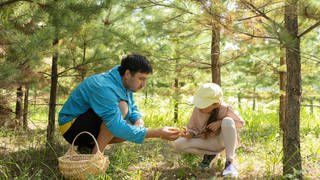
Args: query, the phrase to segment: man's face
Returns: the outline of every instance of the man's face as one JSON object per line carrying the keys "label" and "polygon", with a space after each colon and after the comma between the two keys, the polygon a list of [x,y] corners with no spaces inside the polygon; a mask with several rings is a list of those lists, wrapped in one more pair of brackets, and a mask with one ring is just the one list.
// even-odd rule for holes
{"label": "man's face", "polygon": [[145,73],[142,73],[138,72],[134,74],[130,74],[132,73],[128,70],[127,69],[123,77],[123,80],[125,88],[129,89],[134,92],[135,92],[145,87],[149,74]]}

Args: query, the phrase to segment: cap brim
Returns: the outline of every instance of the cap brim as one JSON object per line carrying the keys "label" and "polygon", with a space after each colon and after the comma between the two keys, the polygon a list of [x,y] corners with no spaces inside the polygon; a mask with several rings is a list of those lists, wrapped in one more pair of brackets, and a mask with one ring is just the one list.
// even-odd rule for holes
{"label": "cap brim", "polygon": [[196,107],[201,109],[206,108],[214,103],[209,99],[199,98],[199,97],[197,98],[193,97],[193,101],[192,102]]}

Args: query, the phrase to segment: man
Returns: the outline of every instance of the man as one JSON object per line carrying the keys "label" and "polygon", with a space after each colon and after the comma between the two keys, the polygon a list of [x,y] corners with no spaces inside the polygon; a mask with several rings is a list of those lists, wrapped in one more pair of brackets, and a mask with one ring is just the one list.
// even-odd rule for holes
{"label": "man", "polygon": [[[143,56],[136,54],[132,54],[122,59],[120,66],[116,66],[108,72],[94,75],[84,80],[72,93],[62,108],[59,114],[59,122],[60,130],[66,140],[71,143],[77,134],[83,131],[87,131],[96,137],[101,152],[103,152],[107,144],[112,143],[121,142],[125,140],[140,144],[147,138],[161,138],[167,140],[174,140],[178,138],[179,134],[179,130],[169,127],[155,129],[151,129],[143,127],[144,123],[133,98],[133,93],[141,89],[145,86],[149,74],[153,72],[150,62]],[[87,134],[83,134],[77,138],[75,143],[79,149],[84,148],[90,148],[92,153],[96,153],[97,149],[91,137]]]}

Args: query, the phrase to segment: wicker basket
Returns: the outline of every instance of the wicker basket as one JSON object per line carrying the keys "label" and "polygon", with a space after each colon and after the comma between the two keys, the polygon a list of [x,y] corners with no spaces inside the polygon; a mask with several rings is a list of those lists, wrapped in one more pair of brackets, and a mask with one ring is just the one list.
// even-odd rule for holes
{"label": "wicker basket", "polygon": [[[83,131],[76,136],[73,141],[70,148],[69,149],[66,154],[58,158],[58,163],[59,169],[63,176],[67,179],[86,179],[90,176],[97,176],[102,174],[105,173],[105,172],[109,165],[109,161],[108,157],[103,155],[103,154],[100,150],[97,142],[93,135],[88,132],[84,131]],[[90,135],[94,140],[97,146],[98,150],[96,154],[79,154],[75,152],[74,147],[74,143],[78,136],[82,134],[86,133]]]}

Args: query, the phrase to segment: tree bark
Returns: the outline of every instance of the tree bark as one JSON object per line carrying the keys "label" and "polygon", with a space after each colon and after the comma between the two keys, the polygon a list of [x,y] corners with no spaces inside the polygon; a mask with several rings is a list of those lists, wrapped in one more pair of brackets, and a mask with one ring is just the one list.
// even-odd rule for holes
{"label": "tree bark", "polygon": [[285,116],[286,104],[285,106],[286,98],[286,94],[285,96],[286,88],[286,70],[283,70],[282,67],[285,66],[286,63],[284,55],[284,49],[281,48],[280,51],[280,65],[279,80],[280,84],[279,85],[280,92],[279,115],[279,125],[282,131],[284,131]]}
{"label": "tree bark", "polygon": [[237,97],[238,101],[238,108],[241,109],[242,109],[241,102],[240,90],[239,93],[237,95],[238,99]]}
{"label": "tree bark", "polygon": [[37,99],[37,88],[34,88],[33,102],[33,109],[35,110],[36,109]]}
{"label": "tree bark", "polygon": [[253,94],[252,101],[253,101],[252,106],[252,110],[255,111],[256,107],[256,88],[255,86],[253,90]]}
{"label": "tree bark", "polygon": [[220,29],[219,25],[215,25],[213,21],[212,24],[212,32],[211,49],[211,64],[212,78],[212,82],[217,84],[221,85],[220,67],[220,63],[219,59],[220,55]]}
{"label": "tree bark", "polygon": [[301,70],[300,47],[300,40],[298,37],[298,29],[297,4],[297,0],[287,0],[285,8],[285,27],[287,31],[290,38],[286,40],[285,44],[286,52],[287,78],[287,83],[286,94],[287,98],[284,128],[284,142],[283,147],[284,151],[283,166],[283,174],[295,174],[294,169],[301,173],[297,175],[297,178],[302,179],[303,177],[302,173],[302,169],[300,149],[300,112],[301,90]]}
{"label": "tree bark", "polygon": [[28,127],[28,110],[29,100],[28,102],[29,94],[29,88],[27,84],[25,87],[24,105],[23,112],[23,129],[25,129],[25,131]]}
{"label": "tree bark", "polygon": [[178,121],[179,109],[179,98],[178,100],[179,94],[179,88],[178,90],[179,86],[178,88],[179,83],[179,79],[177,78],[175,78],[174,87],[175,91],[174,94],[175,92],[174,105],[174,122],[177,122]]}
{"label": "tree bark", "polygon": [[[86,75],[86,68],[81,66],[79,68],[80,79],[81,78],[80,80],[83,81],[85,79]],[[84,40],[83,45],[83,51],[82,64],[85,64],[86,60],[86,46],[87,48],[86,44],[86,40]]]}
{"label": "tree bark", "polygon": [[148,99],[148,88],[146,88],[145,91],[145,98],[144,105],[147,105]]}
{"label": "tree bark", "polygon": [[[58,57],[58,53],[59,52],[55,51],[52,58],[52,62],[51,79],[50,99],[49,102],[49,113],[47,131],[47,143],[51,144],[52,143],[54,139],[55,127],[55,121],[56,103],[56,98],[57,88],[58,76],[57,67]],[[55,39],[53,43],[53,47],[54,46],[58,45],[58,39]]]}
{"label": "tree bark", "polygon": [[313,105],[314,107],[313,99],[310,99],[310,111],[312,115],[313,113]]}
{"label": "tree bark", "polygon": [[16,90],[16,101],[15,118],[17,123],[15,124],[20,127],[22,124],[23,110],[22,106],[23,108],[23,92],[22,87],[20,84],[19,86]]}

